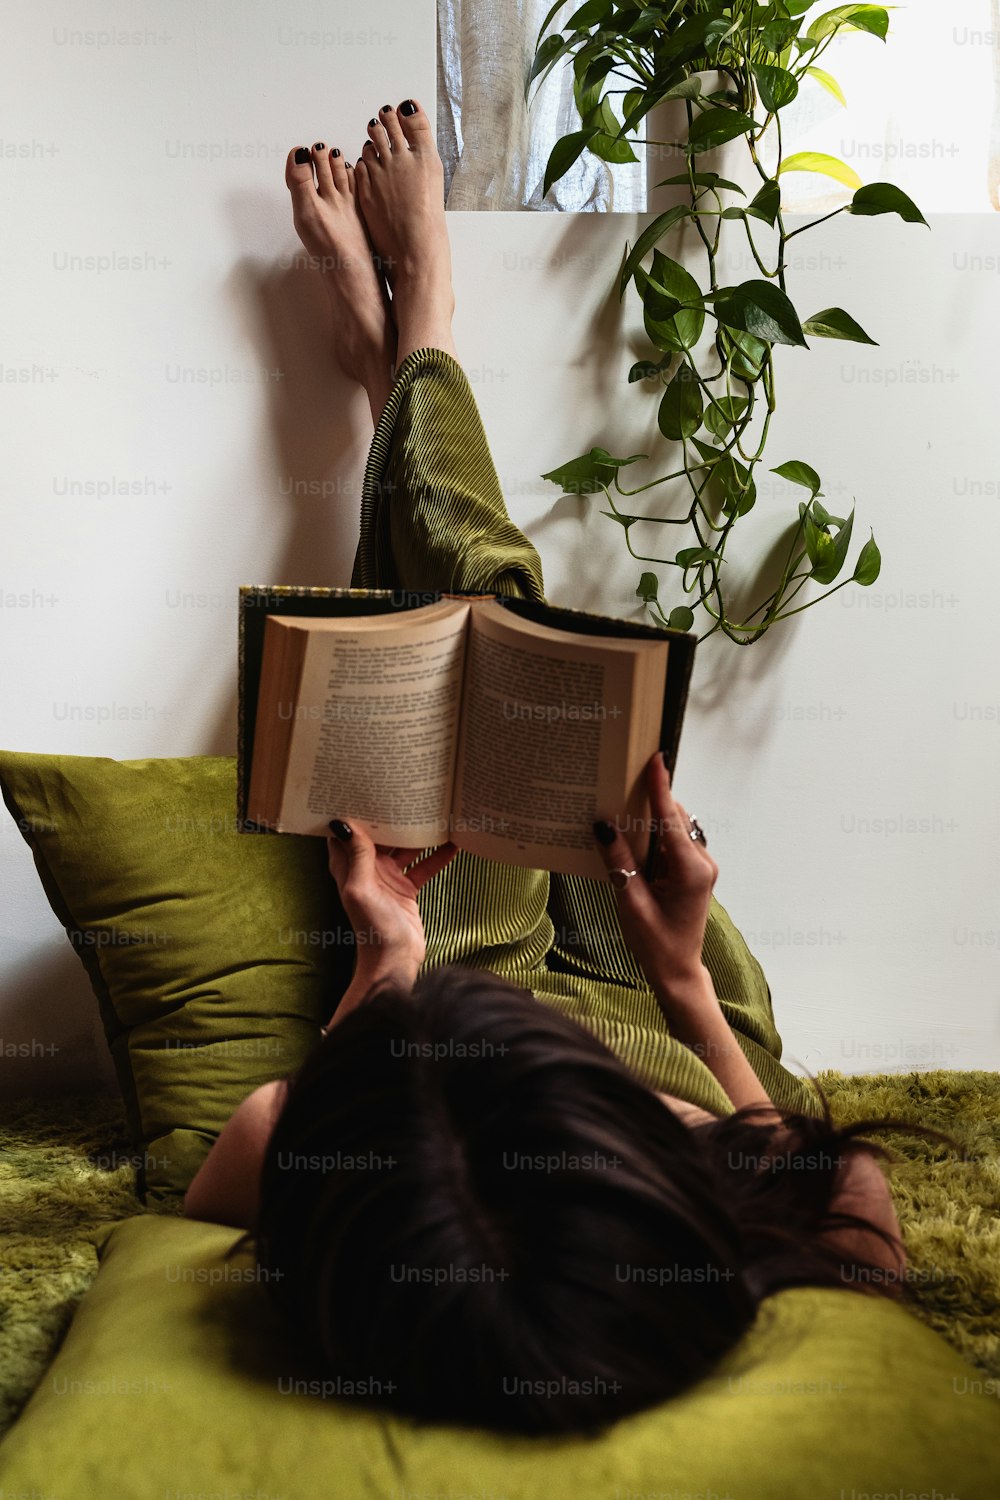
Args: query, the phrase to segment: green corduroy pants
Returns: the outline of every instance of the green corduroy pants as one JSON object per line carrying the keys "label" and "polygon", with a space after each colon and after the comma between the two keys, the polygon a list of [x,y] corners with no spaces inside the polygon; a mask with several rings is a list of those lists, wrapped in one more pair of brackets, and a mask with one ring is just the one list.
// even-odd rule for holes
{"label": "green corduroy pants", "polygon": [[[418,899],[428,941],[424,970],[451,963],[489,970],[517,984],[594,1031],[648,1085],[722,1115],[731,1112],[732,1104],[703,1060],[672,1037],[654,996],[620,932],[613,887],[607,882],[518,868],[462,853],[423,889]],[[459,363],[445,351],[425,347],[403,360],[373,437],[363,487],[360,538],[351,582],[353,587],[502,593],[543,601],[541,558],[508,514],[473,392]],[[781,1108],[814,1113],[819,1106],[813,1085],[784,1068],[765,975],[722,906],[713,898],[702,952],[725,1015],[769,1097]]]}

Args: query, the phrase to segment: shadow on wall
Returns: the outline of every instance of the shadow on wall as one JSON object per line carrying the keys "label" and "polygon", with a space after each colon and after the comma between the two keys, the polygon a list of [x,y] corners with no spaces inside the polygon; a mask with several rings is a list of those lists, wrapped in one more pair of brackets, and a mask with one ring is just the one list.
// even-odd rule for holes
{"label": "shadow on wall", "polygon": [[50,1096],[71,1092],[116,1092],[118,1082],[102,1031],[97,1003],[79,959],[68,940],[60,936],[5,973],[3,1050],[0,1056],[0,1091],[5,1097]]}
{"label": "shadow on wall", "polygon": [[[362,484],[372,429],[367,399],[362,388],[343,374],[336,362],[336,332],[320,274],[300,251],[296,263],[265,266],[259,260],[244,256],[235,264],[225,291],[246,317],[246,331],[262,368],[283,373],[264,383],[267,423],[259,446],[273,454],[273,468],[279,481],[274,503],[274,532],[259,537],[259,559],[243,583],[347,586],[350,580],[357,540]],[[201,754],[234,755],[237,723],[236,644],[233,640],[231,687],[213,728],[206,731]],[[229,495],[222,500],[239,513],[242,496]]]}

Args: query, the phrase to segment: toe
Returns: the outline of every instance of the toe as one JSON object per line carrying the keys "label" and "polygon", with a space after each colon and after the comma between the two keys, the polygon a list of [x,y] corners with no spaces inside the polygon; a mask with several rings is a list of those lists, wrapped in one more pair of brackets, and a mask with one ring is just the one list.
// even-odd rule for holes
{"label": "toe", "polygon": [[351,174],[347,171],[347,165],[342,153],[339,148],[333,147],[329,154],[331,173],[334,188],[342,194],[349,192]]}
{"label": "toe", "polygon": [[378,119],[373,117],[368,123],[368,133],[370,142],[380,156],[389,154],[391,149],[389,140],[385,129]]}
{"label": "toe", "polygon": [[373,141],[369,140],[362,149],[359,161],[364,163],[370,168],[377,167],[379,163],[379,156],[375,145]]}
{"label": "toe", "polygon": [[401,104],[398,111],[398,119],[402,132],[410,147],[415,150],[425,150],[434,143],[428,118],[417,102],[411,98]]}
{"label": "toe", "polygon": [[311,202],[316,196],[316,192],[313,173],[312,155],[308,148],[298,147],[290,151],[286,163],[285,180],[295,203]]}
{"label": "toe", "polygon": [[333,194],[333,179],[329,151],[324,142],[320,141],[315,143],[312,148],[313,157],[319,194],[325,199],[331,198]]}
{"label": "toe", "polygon": [[391,105],[385,105],[380,111],[379,118],[388,139],[390,147],[394,150],[405,148],[407,144],[396,112]]}

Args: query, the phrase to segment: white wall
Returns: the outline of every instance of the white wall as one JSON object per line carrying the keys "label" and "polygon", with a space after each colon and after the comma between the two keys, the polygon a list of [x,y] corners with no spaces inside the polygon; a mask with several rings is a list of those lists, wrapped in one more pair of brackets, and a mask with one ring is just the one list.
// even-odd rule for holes
{"label": "white wall", "polygon": [[[320,290],[286,263],[296,246],[280,171],[288,145],[319,137],[357,153],[373,109],[411,94],[433,100],[433,32],[415,7],[398,0],[377,12],[397,35],[375,47],[282,46],[262,10],[171,8],[169,43],[78,49],[51,40],[70,7],[19,11],[22,94],[8,88],[2,136],[35,152],[2,163],[15,214],[4,265],[3,684],[0,744],[11,749],[136,757],[233,751],[236,590],[239,582],[346,583],[355,547],[360,477],[370,432],[364,397],[335,374]],[[713,639],[702,648],[677,773],[678,795],[698,814],[722,867],[718,892],[766,964],[789,1062],[809,1068],[1000,1067],[997,759],[1000,717],[992,579],[1000,529],[992,349],[1000,311],[1000,221],[990,216],[934,215],[931,231],[893,221],[838,219],[796,242],[810,258],[788,284],[802,311],[843,304],[879,341],[878,349],[832,343],[782,352],[770,463],[800,456],[820,470],[831,510],[856,499],[859,541],[874,526],[886,563],[873,590],[846,590],[747,651]],[[539,546],[553,600],[628,615],[639,570],[593,499],[560,498],[538,475],[595,443],[632,453],[655,441],[655,399],[624,384],[628,365],[643,352],[640,318],[609,293],[623,244],[646,221],[629,215],[452,214],[458,309],[455,335],[485,419],[512,514]],[[0,823],[4,983],[0,1038],[61,1049],[34,1067],[0,1057],[6,1077],[84,1081],[103,1069],[93,1003],[78,963],[42,897],[26,846],[6,815]],[[776,537],[798,496],[772,476],[745,528],[754,550]],[[163,257],[169,265],[98,273],[60,269],[59,256],[111,254]],[[167,143],[216,146],[261,140],[268,152],[213,162],[168,155]],[[297,4],[279,15],[293,30],[330,30],[329,9]],[[370,7],[339,0],[336,29],[370,30]],[[105,494],[109,481],[138,485],[139,494]],[[296,481],[325,492],[289,494]]]}

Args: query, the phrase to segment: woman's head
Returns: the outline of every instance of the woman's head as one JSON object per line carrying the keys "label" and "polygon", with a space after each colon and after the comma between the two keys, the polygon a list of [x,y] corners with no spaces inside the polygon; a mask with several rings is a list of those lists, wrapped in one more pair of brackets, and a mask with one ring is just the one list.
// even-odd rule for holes
{"label": "woman's head", "polygon": [[[587,1430],[662,1401],[704,1375],[747,1330],[766,1291],[797,1280],[834,1280],[821,1254],[809,1259],[806,1234],[829,1204],[835,1167],[800,1174],[755,1172],[734,1158],[768,1133],[741,1117],[688,1129],[588,1031],[493,974],[451,967],[435,970],[407,994],[386,988],[340,1022],[293,1078],[263,1168],[258,1254],[278,1301],[343,1388],[421,1418],[526,1432]],[[802,1146],[845,1140],[827,1120],[803,1122]]]}
{"label": "woman's head", "polygon": [[406,995],[386,989],[343,1020],[295,1077],[264,1161],[259,1241],[262,1262],[284,1274],[270,1283],[299,1328],[309,1331],[326,1364],[418,1416],[518,1430],[562,1430],[590,1426],[651,1404],[691,1381],[737,1340],[754,1316],[756,1301],[739,1273],[740,1233],[698,1151],[694,1135],[592,1035],[521,990],[489,974],[451,968],[435,971]]}

